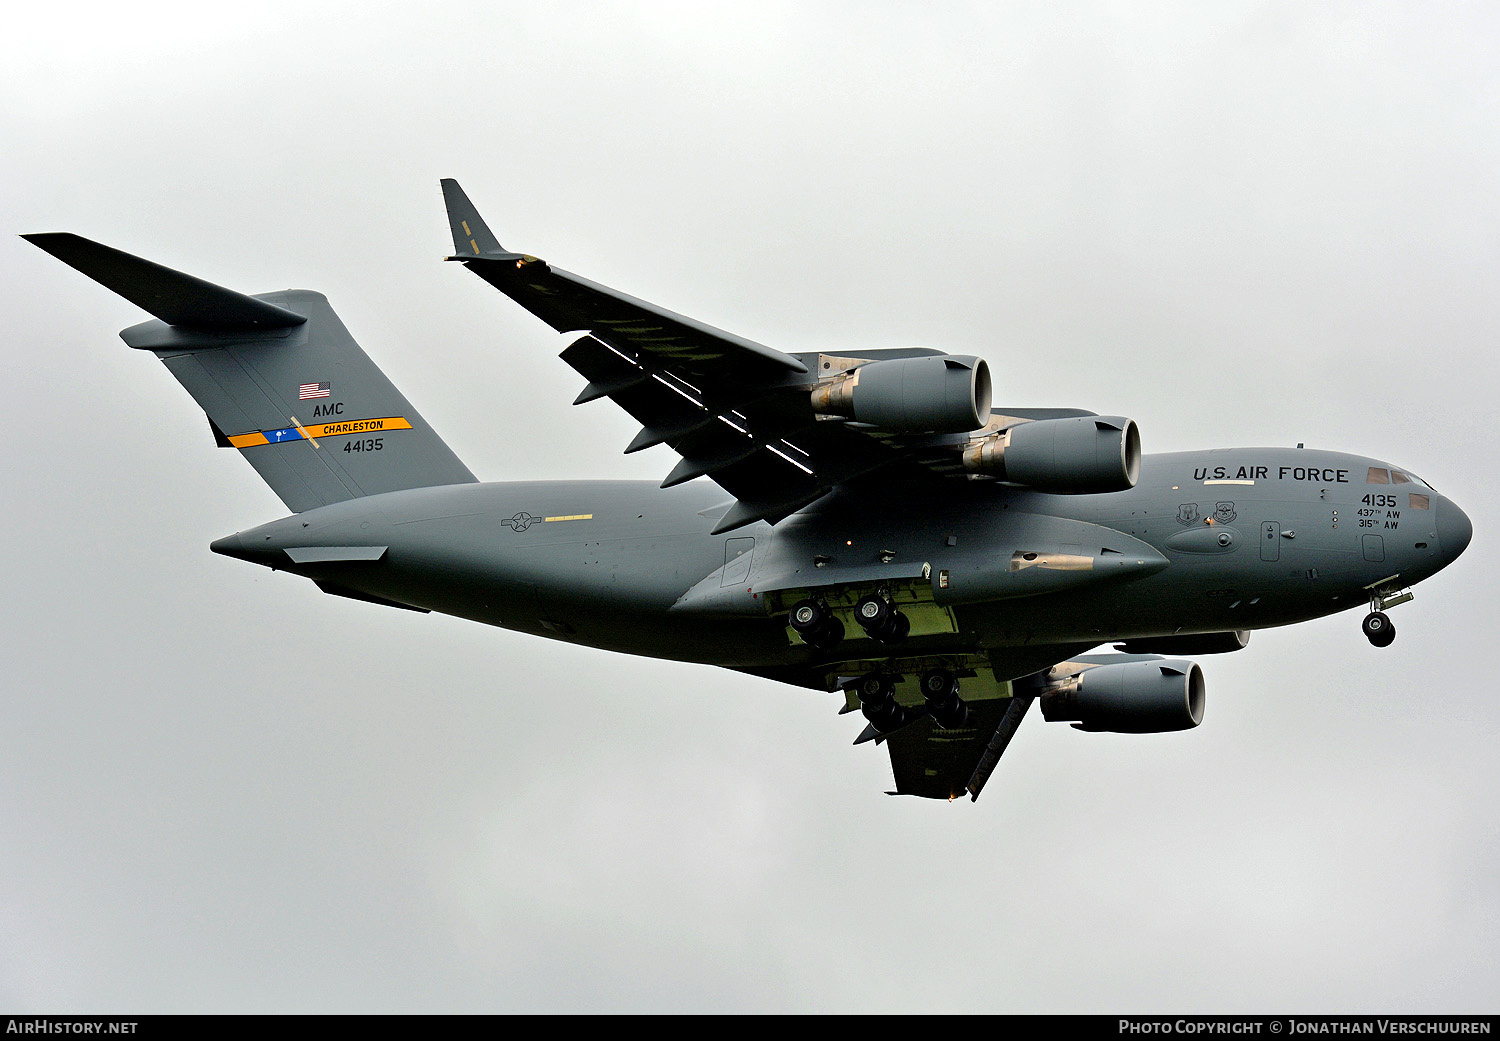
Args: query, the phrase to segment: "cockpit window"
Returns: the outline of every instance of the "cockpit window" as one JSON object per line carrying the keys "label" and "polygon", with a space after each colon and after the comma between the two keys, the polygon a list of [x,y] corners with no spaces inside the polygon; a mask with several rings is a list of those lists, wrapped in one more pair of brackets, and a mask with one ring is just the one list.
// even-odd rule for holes
{"label": "cockpit window", "polygon": [[1413,510],[1426,510],[1430,509],[1430,498],[1427,494],[1413,493],[1409,493],[1409,507]]}
{"label": "cockpit window", "polygon": [[1415,484],[1421,487],[1433,490],[1429,484],[1413,474],[1383,467],[1369,467],[1367,478],[1367,484]]}

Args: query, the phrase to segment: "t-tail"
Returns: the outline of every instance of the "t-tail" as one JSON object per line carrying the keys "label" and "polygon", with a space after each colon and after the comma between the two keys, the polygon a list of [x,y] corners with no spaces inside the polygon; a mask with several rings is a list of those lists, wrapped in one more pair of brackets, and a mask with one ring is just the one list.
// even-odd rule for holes
{"label": "t-tail", "polygon": [[349,499],[402,489],[475,482],[474,476],[355,342],[321,293],[299,290],[253,295],[241,294],[69,233],[23,235],[29,241],[154,315],[158,319],[130,327],[119,334],[130,347],[153,351],[206,412],[216,443],[239,450],[291,511],[298,512]]}

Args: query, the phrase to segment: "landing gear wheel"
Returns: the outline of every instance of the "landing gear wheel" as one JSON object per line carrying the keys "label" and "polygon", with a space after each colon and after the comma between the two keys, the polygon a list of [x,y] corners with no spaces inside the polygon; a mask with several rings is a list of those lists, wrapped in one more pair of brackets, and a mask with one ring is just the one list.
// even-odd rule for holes
{"label": "landing gear wheel", "polygon": [[825,652],[832,650],[843,640],[845,633],[844,625],[821,600],[805,599],[794,604],[789,614],[788,623],[808,645]]}
{"label": "landing gear wheel", "polygon": [[798,633],[803,635],[815,631],[825,623],[831,615],[826,606],[812,599],[805,599],[795,604],[790,612],[789,623]]}
{"label": "landing gear wheel", "polygon": [[894,687],[888,679],[879,673],[870,673],[860,678],[856,686],[856,693],[862,704],[868,704],[881,703],[892,698],[894,694]]}
{"label": "landing gear wheel", "polygon": [[804,640],[817,649],[826,652],[831,651],[841,643],[845,636],[845,628],[842,622],[835,616],[830,616],[824,626],[810,639],[804,636]]}
{"label": "landing gear wheel", "polygon": [[906,638],[910,630],[910,620],[882,595],[873,594],[860,600],[855,609],[855,616],[867,635],[881,643],[890,644],[898,643]]}
{"label": "landing gear wheel", "polygon": [[929,701],[942,701],[958,690],[956,675],[948,669],[932,669],[923,674],[921,681],[921,688],[925,699]]}
{"label": "landing gear wheel", "polygon": [[963,726],[968,717],[968,705],[958,696],[959,684],[956,675],[948,669],[933,669],[924,673],[921,679],[921,688],[929,715],[942,729],[952,729]]}
{"label": "landing gear wheel", "polygon": [[860,700],[862,713],[878,733],[887,734],[899,729],[907,724],[913,717],[911,712],[895,700],[895,685],[889,677],[878,673],[872,673],[860,678],[854,688]]}
{"label": "landing gear wheel", "polygon": [[896,644],[906,639],[910,631],[910,619],[905,614],[898,611],[893,611],[889,633],[879,638],[881,642],[888,644]]}
{"label": "landing gear wheel", "polygon": [[900,729],[911,721],[912,713],[905,707],[892,699],[883,703],[862,705],[862,712],[869,723],[873,725],[876,731],[881,734],[888,734]]}
{"label": "landing gear wheel", "polygon": [[1393,624],[1385,613],[1375,610],[1365,617],[1361,625],[1362,631],[1371,644],[1377,647],[1387,647],[1395,640],[1395,630]]}
{"label": "landing gear wheel", "polygon": [[862,599],[856,606],[856,613],[861,626],[870,632],[884,628],[888,623],[892,613],[892,607],[888,601],[877,595],[871,595]]}

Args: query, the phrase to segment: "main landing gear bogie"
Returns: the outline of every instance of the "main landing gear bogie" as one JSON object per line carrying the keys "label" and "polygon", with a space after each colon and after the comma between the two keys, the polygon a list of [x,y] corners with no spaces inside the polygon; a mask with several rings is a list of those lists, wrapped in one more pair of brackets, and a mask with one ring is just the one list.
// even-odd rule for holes
{"label": "main landing gear bogie", "polygon": [[926,671],[921,678],[921,688],[928,712],[939,726],[945,729],[953,729],[962,726],[968,719],[968,706],[959,696],[959,681],[951,670],[939,668]]}
{"label": "main landing gear bogie", "polygon": [[1388,615],[1378,610],[1374,610],[1363,619],[1361,626],[1362,632],[1373,646],[1382,648],[1390,645],[1395,639],[1395,628]]}
{"label": "main landing gear bogie", "polygon": [[[788,623],[807,645],[824,652],[830,652],[842,642],[846,635],[846,626],[822,598],[808,598],[796,602],[789,611]],[[910,618],[900,611],[885,592],[881,591],[864,597],[854,607],[853,614],[865,634],[883,644],[896,644],[906,639],[911,629]]]}
{"label": "main landing gear bogie", "polygon": [[860,679],[855,688],[860,701],[862,713],[875,730],[882,734],[888,734],[900,729],[915,719],[917,715],[896,701],[894,684],[890,678],[879,673],[870,673]]}
{"label": "main landing gear bogie", "polygon": [[822,600],[805,599],[794,604],[789,614],[789,624],[807,644],[821,651],[830,651],[845,639],[845,626]]}
{"label": "main landing gear bogie", "polygon": [[924,714],[930,716],[940,728],[949,729],[961,727],[967,722],[969,711],[967,704],[959,697],[959,681],[952,670],[939,668],[926,671],[919,681],[925,704],[925,713],[899,704],[895,697],[895,679],[881,672],[869,673],[857,680],[852,687],[858,697],[862,713],[879,734],[889,734],[920,718]]}
{"label": "main landing gear bogie", "polygon": [[905,614],[901,613],[889,599],[882,594],[876,593],[865,597],[859,601],[855,608],[855,615],[860,625],[870,637],[882,643],[891,644],[902,642],[910,632],[910,620]]}

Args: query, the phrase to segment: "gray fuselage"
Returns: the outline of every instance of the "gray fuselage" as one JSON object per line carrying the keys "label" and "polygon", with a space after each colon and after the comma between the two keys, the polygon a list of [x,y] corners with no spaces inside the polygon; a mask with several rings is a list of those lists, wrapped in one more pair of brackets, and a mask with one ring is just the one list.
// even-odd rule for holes
{"label": "gray fuselage", "polygon": [[[826,656],[788,635],[785,603],[806,590],[877,587],[886,575],[925,586],[951,609],[956,631],[912,636],[902,653],[941,654],[1255,629],[1284,625],[1369,604],[1372,591],[1406,587],[1435,573],[1461,554],[1473,532],[1469,520],[1453,502],[1383,461],[1324,451],[1262,447],[1146,456],[1135,488],[1110,494],[1051,496],[987,481],[932,481],[847,488],[776,525],[761,523],[724,535],[708,534],[727,497],[707,480],[664,490],[646,481],[476,483],[400,491],[333,503],[217,541],[214,550],[315,579],[326,588],[620,652],[742,668],[816,664]],[[1080,564],[1028,569],[1028,554]]]}

